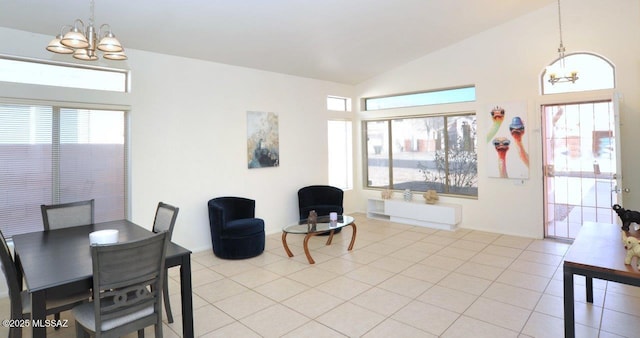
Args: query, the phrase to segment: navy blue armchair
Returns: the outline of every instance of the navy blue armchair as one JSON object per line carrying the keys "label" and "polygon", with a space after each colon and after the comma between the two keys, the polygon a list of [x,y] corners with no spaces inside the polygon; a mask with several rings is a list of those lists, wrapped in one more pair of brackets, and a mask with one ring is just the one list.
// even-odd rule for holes
{"label": "navy blue armchair", "polygon": [[[318,216],[328,216],[331,212],[335,212],[339,215],[343,215],[343,190],[336,187],[325,185],[311,185],[299,189],[298,194],[298,199],[300,220],[308,218],[309,213],[311,210],[315,210]],[[340,232],[341,227],[334,232],[336,233]]]}
{"label": "navy blue armchair", "polygon": [[239,197],[219,197],[210,200],[208,203],[208,208],[213,251],[216,256],[226,259],[241,259],[253,257],[259,255],[264,251],[265,245],[265,241],[264,220],[255,217],[255,200]]}

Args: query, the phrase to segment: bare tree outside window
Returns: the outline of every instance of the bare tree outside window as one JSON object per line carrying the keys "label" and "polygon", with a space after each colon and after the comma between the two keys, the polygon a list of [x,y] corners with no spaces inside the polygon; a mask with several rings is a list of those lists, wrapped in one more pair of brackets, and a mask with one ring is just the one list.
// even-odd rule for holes
{"label": "bare tree outside window", "polygon": [[[477,151],[476,118],[474,113],[452,115],[399,118],[382,121],[366,121],[365,126],[368,137],[367,161],[368,187],[401,190],[407,189],[418,192],[433,190],[446,194],[473,196],[477,196]],[[373,135],[384,135],[375,141]]]}

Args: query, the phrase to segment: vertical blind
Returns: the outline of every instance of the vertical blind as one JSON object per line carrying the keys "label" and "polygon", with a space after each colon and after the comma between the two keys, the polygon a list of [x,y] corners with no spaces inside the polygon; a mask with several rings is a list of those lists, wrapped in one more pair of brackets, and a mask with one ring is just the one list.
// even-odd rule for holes
{"label": "vertical blind", "polygon": [[43,230],[40,205],[64,203],[90,199],[95,199],[95,222],[124,218],[126,202],[126,172],[125,111],[79,109],[50,106],[0,104],[0,229],[7,238],[16,234]]}

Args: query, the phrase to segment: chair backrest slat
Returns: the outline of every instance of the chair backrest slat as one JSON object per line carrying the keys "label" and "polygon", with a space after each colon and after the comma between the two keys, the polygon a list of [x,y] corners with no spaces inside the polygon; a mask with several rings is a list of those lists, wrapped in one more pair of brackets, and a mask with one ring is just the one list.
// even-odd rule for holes
{"label": "chair backrest slat", "polygon": [[94,199],[90,200],[52,205],[41,205],[41,209],[44,228],[45,231],[69,227],[92,224],[94,223]]}
{"label": "chair backrest slat", "polygon": [[161,306],[164,264],[168,239],[168,232],[161,232],[148,238],[124,243],[91,246],[91,253],[93,261],[93,294],[97,328],[101,327],[102,322],[111,318],[127,315],[150,307],[154,309],[154,314],[161,321]]}
{"label": "chair backrest slat", "polygon": [[179,212],[179,208],[162,202],[159,202],[154,220],[153,228],[153,232],[157,233],[160,232],[168,232],[169,240],[171,240],[173,229]]}

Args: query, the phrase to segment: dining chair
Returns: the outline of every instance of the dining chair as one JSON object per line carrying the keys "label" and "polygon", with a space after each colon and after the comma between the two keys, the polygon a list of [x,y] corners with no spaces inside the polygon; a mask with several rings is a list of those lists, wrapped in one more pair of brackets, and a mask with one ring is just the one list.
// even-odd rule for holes
{"label": "dining chair", "polygon": [[91,246],[93,278],[92,301],[73,308],[72,312],[76,320],[76,337],[82,337],[92,333],[97,337],[119,337],[137,331],[139,337],[144,337],[144,328],[153,325],[155,330],[155,337],[162,338],[162,298],[160,294],[164,281],[164,269],[168,232],[161,232],[150,237],[134,241],[112,244]]}
{"label": "dining chair", "polygon": [[62,228],[92,224],[94,223],[94,199],[68,203],[49,205],[41,205],[41,209],[44,226],[44,230],[47,231]]}
{"label": "dining chair", "polygon": [[[179,212],[179,208],[162,202],[159,202],[157,207],[153,225],[153,232],[157,233],[165,231],[168,233],[168,241],[171,241],[173,229]],[[163,293],[164,303],[168,322],[173,324],[173,318],[170,304],[168,286],[168,269],[165,269]]]}
{"label": "dining chair", "polygon": [[[18,277],[17,268],[6,240],[0,230],[0,260],[5,277],[9,293],[10,305],[10,315],[12,320],[25,319],[29,319],[31,310],[31,300],[29,292],[21,289]],[[46,301],[46,315],[56,314],[56,319],[59,319],[59,313],[63,311],[69,310],[76,306],[89,301],[90,295],[89,291],[84,291],[62,298],[48,298]],[[13,338],[22,337],[22,332],[21,327],[11,326],[9,330],[9,337]]]}

